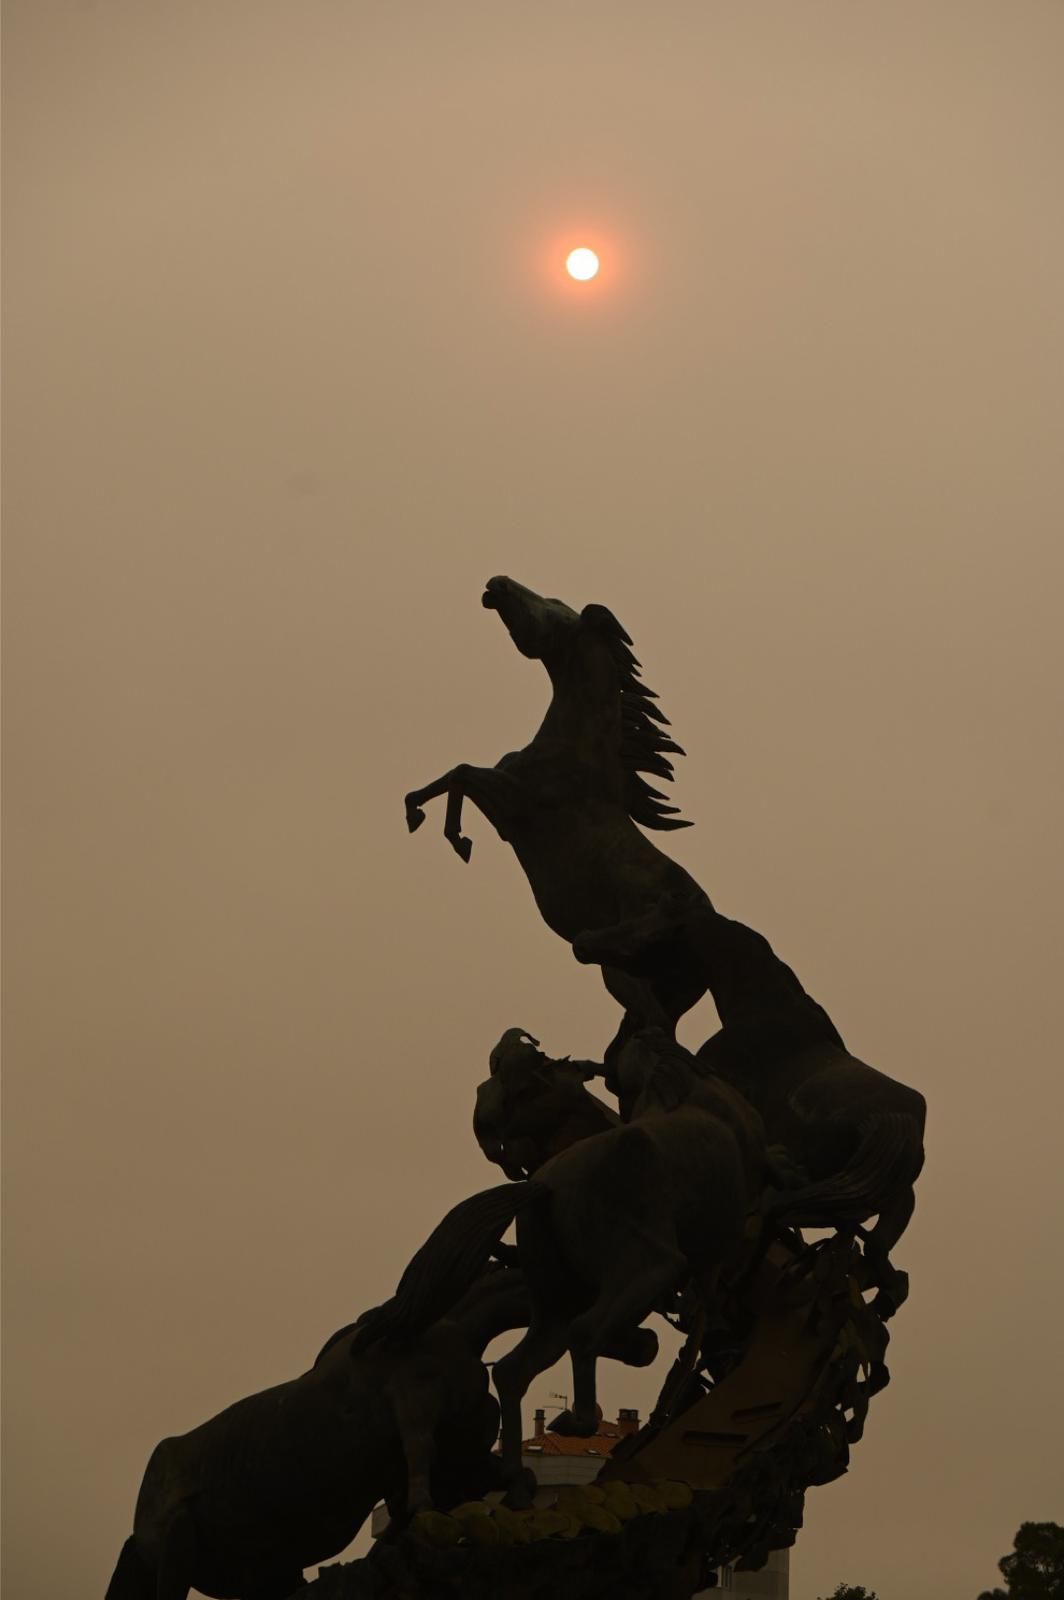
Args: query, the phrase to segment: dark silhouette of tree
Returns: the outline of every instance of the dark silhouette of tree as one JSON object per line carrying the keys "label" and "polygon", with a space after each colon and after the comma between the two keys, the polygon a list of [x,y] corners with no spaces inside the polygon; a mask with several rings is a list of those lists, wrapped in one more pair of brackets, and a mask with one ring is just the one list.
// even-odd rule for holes
{"label": "dark silhouette of tree", "polygon": [[878,1600],[877,1595],[860,1584],[856,1586],[840,1583],[827,1600]]}
{"label": "dark silhouette of tree", "polygon": [[1023,1523],[1015,1536],[1014,1551],[997,1563],[1005,1581],[1005,1587],[982,1592],[978,1600],[1064,1600],[1064,1527],[1052,1522],[1036,1523]]}

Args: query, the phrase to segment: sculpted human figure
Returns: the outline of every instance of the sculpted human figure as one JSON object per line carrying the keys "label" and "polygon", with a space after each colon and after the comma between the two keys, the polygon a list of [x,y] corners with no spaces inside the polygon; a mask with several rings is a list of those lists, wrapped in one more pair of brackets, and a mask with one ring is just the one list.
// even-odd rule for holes
{"label": "sculpted human figure", "polygon": [[538,1041],[521,1028],[508,1029],[490,1055],[490,1076],[478,1087],[474,1115],[474,1133],[484,1154],[514,1180],[530,1177],[551,1157],[578,1140],[618,1125],[618,1114],[586,1089],[585,1084],[603,1071],[595,1062],[550,1059],[538,1047]]}

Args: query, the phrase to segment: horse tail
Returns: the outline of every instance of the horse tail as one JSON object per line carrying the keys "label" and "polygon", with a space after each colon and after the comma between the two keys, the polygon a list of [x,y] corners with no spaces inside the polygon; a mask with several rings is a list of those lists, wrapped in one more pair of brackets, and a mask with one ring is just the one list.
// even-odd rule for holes
{"label": "horse tail", "polygon": [[815,1227],[857,1225],[881,1209],[893,1192],[913,1185],[923,1163],[923,1141],[915,1118],[909,1113],[893,1112],[872,1115],[863,1126],[860,1141],[851,1159],[835,1175],[776,1196],[767,1206],[767,1220],[784,1226]]}
{"label": "horse tail", "polygon": [[543,1185],[533,1180],[500,1185],[479,1193],[459,1203],[444,1218],[408,1264],[392,1298],[359,1319],[351,1345],[352,1352],[362,1350],[381,1339],[400,1340],[417,1335],[448,1312],[484,1269],[494,1246],[518,1214],[547,1193]]}
{"label": "horse tail", "polygon": [[136,1546],[135,1539],[131,1536],[125,1542],[120,1553],[116,1567],[106,1591],[105,1600],[155,1600],[157,1587],[155,1575],[142,1558]]}

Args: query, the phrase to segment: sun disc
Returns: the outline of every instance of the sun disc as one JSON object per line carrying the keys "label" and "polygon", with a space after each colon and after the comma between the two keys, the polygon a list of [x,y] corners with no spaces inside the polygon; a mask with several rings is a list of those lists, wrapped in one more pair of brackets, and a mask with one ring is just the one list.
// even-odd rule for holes
{"label": "sun disc", "polygon": [[599,259],[594,251],[586,247],[578,247],[570,252],[566,261],[566,270],[572,278],[578,281],[587,281],[595,277],[599,270]]}

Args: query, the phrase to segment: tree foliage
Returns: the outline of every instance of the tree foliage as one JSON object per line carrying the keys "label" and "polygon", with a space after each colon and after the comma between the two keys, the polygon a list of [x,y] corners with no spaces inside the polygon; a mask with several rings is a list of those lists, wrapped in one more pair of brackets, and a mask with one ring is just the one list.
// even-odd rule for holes
{"label": "tree foliage", "polygon": [[998,1564],[1006,1586],[983,1592],[978,1600],[1064,1600],[1064,1527],[1052,1522],[1037,1523],[1029,1522],[1021,1525],[1015,1537],[1013,1552],[1001,1559]]}
{"label": "tree foliage", "polygon": [[878,1600],[877,1595],[860,1584],[856,1586],[840,1583],[827,1600]]}

